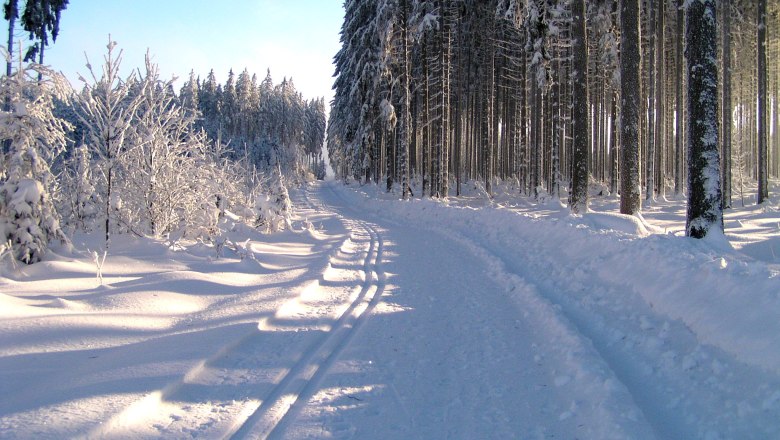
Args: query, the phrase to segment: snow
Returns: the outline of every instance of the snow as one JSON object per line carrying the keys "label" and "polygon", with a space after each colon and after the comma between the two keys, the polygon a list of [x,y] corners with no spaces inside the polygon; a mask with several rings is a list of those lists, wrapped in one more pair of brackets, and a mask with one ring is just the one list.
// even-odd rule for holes
{"label": "snow", "polygon": [[725,211],[726,234],[699,240],[684,237],[684,200],[659,199],[637,216],[618,215],[616,197],[593,197],[589,213],[574,216],[556,199],[540,204],[512,196],[513,189],[494,184],[495,198],[487,200],[478,185],[464,186],[464,196],[443,200],[403,200],[372,185],[359,187],[327,182],[290,192],[296,210],[292,229],[264,236],[226,216],[221,254],[211,245],[180,240],[174,244],[116,235],[102,269],[102,285],[90,249],[100,249],[100,233],[74,237],[75,252],[55,245],[41,263],[22,267],[0,266],[0,438],[513,438],[741,438],[777,438],[780,434],[780,211],[777,199]]}

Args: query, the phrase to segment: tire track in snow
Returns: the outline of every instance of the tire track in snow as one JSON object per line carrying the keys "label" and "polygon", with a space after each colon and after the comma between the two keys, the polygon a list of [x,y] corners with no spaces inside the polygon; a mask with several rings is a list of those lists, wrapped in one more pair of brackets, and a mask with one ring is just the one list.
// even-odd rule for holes
{"label": "tire track in snow", "polygon": [[[667,430],[659,428],[663,421],[652,419],[654,411],[645,404],[644,392],[638,389],[635,382],[627,377],[625,370],[616,364],[616,359],[605,351],[597,336],[583,321],[551,299],[539,285],[535,284],[533,280],[523,276],[497,251],[479,243],[463,234],[459,235],[453,231],[438,230],[437,232],[454,241],[460,242],[471,252],[489,263],[492,269],[489,275],[495,281],[504,286],[523,307],[532,312],[536,319],[544,322],[553,335],[553,340],[575,348],[563,353],[568,367],[575,370],[572,376],[563,374],[556,378],[557,385],[562,386],[580,382],[594,384],[602,384],[607,393],[605,401],[626,391],[630,399],[619,398],[609,404],[614,408],[619,408],[621,401],[632,401],[634,408],[624,408],[620,415],[602,411],[606,408],[597,408],[603,420],[610,420],[613,431],[608,430],[599,434],[611,438],[636,435],[638,425],[644,425],[653,431],[646,430],[649,439],[651,431],[660,434]],[[630,429],[622,430],[625,424],[634,425]],[[564,413],[561,418],[572,416],[568,413]]]}
{"label": "tire track in snow", "polygon": [[243,421],[235,425],[228,437],[236,439],[245,438],[278,438],[308,400],[318,390],[318,386],[342,351],[347,347],[380,300],[385,287],[386,278],[382,268],[384,242],[376,226],[364,221],[343,220],[353,229],[353,234],[368,238],[368,247],[363,264],[364,280],[360,291],[355,299],[343,312],[330,331],[325,334],[312,346],[304,352],[300,360],[292,367],[269,393],[257,409]]}
{"label": "tire track in snow", "polygon": [[[578,415],[597,427],[589,433],[592,438],[653,438],[657,435],[664,439],[669,432],[681,432],[675,428],[663,427],[664,421],[656,418],[657,412],[647,405],[647,400],[638,384],[625,374],[625,369],[616,364],[617,359],[606,352],[604,345],[590,327],[565,307],[561,307],[533,276],[525,277],[500,251],[482,243],[475,238],[472,230],[465,230],[440,223],[434,228],[424,222],[393,214],[392,208],[380,219],[401,226],[411,220],[419,227],[458,243],[471,253],[486,262],[491,269],[488,274],[493,281],[505,288],[507,293],[520,307],[528,312],[525,318],[549,336],[548,360],[556,362],[558,366],[569,370],[566,374],[556,368],[555,386],[572,388],[572,402],[588,404],[581,397],[589,399],[593,407],[587,408],[580,406],[577,410],[562,412],[561,421]],[[337,191],[329,186],[330,191],[345,203],[343,207],[358,215],[358,211]],[[380,218],[378,213],[368,211],[361,215]],[[627,408],[625,402],[632,402]]]}

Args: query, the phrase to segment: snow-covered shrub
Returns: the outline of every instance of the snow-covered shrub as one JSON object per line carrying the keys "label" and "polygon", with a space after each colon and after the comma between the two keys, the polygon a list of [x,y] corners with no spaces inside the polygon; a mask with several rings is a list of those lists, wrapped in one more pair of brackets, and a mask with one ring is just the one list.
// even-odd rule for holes
{"label": "snow-covered shrub", "polygon": [[96,188],[91,164],[89,151],[86,146],[82,144],[74,150],[71,158],[65,163],[60,175],[60,188],[59,207],[64,219],[72,228],[84,231],[91,231],[96,227],[102,203]]}
{"label": "snow-covered shrub", "polygon": [[[64,243],[68,241],[59,225],[59,217],[49,195],[55,182],[49,165],[64,148],[69,124],[52,114],[54,96],[65,99],[68,89],[67,84],[61,76],[42,66],[30,65],[19,69],[17,73],[0,79],[0,98],[8,103],[7,110],[0,111],[0,141],[8,141],[10,150],[4,160],[5,178],[0,186],[0,241],[5,242],[10,240],[13,254],[18,260],[30,264],[41,260],[51,240],[58,239]],[[43,75],[39,82],[38,77],[39,72]]]}
{"label": "snow-covered shrub", "polygon": [[256,207],[257,215],[256,226],[260,229],[266,232],[275,232],[290,227],[292,212],[292,206],[287,188],[284,183],[284,179],[279,168],[276,168],[269,180],[266,193],[258,195],[256,202]]}

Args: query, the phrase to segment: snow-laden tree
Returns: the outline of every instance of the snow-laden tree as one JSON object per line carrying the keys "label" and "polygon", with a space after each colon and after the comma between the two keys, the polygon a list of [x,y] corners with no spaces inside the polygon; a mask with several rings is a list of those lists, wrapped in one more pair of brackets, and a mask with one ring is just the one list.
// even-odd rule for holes
{"label": "snow-laden tree", "polygon": [[199,108],[199,81],[196,77],[194,71],[191,70],[187,81],[183,85],[179,94],[179,98],[181,105],[186,111],[194,114]]}
{"label": "snow-laden tree", "polygon": [[284,178],[279,167],[276,167],[266,183],[266,189],[263,194],[259,195],[256,201],[257,218],[256,222],[256,226],[265,232],[276,232],[290,226],[292,211],[292,206],[287,188],[284,182]]}
{"label": "snow-laden tree", "polygon": [[206,132],[211,139],[219,139],[221,132],[220,107],[220,101],[221,95],[215,73],[212,69],[203,82],[198,90],[198,105],[202,118],[200,125]]}
{"label": "snow-laden tree", "polygon": [[135,74],[129,75],[125,81],[120,78],[119,71],[122,59],[122,50],[115,54],[116,42],[110,40],[99,77],[87,59],[87,68],[91,79],[80,77],[85,87],[78,96],[78,115],[85,129],[86,143],[98,161],[96,168],[101,180],[100,184],[101,197],[105,204],[103,212],[105,223],[105,245],[108,249],[110,239],[111,223],[118,200],[113,192],[116,183],[115,175],[120,169],[128,146],[126,141],[144,94],[137,91],[137,79]]}
{"label": "snow-laden tree", "polygon": [[704,238],[713,227],[723,231],[723,223],[720,178],[720,168],[718,148],[718,97],[717,42],[716,9],[715,0],[693,0],[688,3],[685,38],[689,90],[688,95],[688,165],[689,169],[688,186],[688,202],[686,224],[686,235],[696,238]]}
{"label": "snow-laden tree", "polygon": [[60,212],[64,214],[65,219],[73,228],[85,231],[91,231],[97,224],[102,203],[98,192],[95,186],[95,179],[91,165],[92,164],[90,151],[85,144],[81,144],[73,150],[71,157],[66,161],[60,175],[60,186],[62,190],[60,196]]}
{"label": "snow-laden tree", "polygon": [[193,186],[190,179],[196,169],[195,160],[204,154],[205,139],[194,131],[195,114],[186,111],[175,103],[176,97],[170,90],[175,77],[165,82],[160,79],[159,70],[147,54],[145,74],[140,80],[142,94],[132,126],[127,136],[128,146],[122,162],[122,179],[117,186],[119,196],[122,201],[121,218],[125,225],[144,235],[161,236],[191,221],[199,207],[200,196],[198,188]]}
{"label": "snow-laden tree", "polygon": [[49,165],[64,148],[66,143],[66,133],[70,128],[68,123],[54,116],[52,112],[55,97],[65,99],[67,95],[67,83],[62,77],[42,66],[21,67],[15,74],[0,79],[0,95],[9,102],[10,111],[0,111],[0,140],[9,142],[10,148],[7,157],[3,158],[5,174],[0,181],[0,240],[5,243],[10,240],[14,256],[23,263],[31,264],[41,260],[51,240],[57,239],[68,242],[60,227],[59,218],[50,195],[55,182]]}

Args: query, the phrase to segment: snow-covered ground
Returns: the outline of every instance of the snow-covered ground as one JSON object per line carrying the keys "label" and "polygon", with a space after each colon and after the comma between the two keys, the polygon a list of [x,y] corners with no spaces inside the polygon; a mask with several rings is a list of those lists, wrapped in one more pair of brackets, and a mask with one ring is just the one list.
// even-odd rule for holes
{"label": "snow-covered ground", "polygon": [[427,200],[400,201],[372,186],[359,187],[319,182],[295,193],[296,230],[265,236],[237,226],[221,252],[202,244],[168,244],[122,237],[112,242],[100,286],[89,250],[99,247],[99,234],[76,238],[77,252],[54,249],[42,263],[13,270],[6,260],[0,274],[0,438],[332,438],[389,439],[561,438],[780,439],[780,211],[776,199],[762,207],[738,207],[726,215],[726,236],[699,241],[683,237],[683,202],[673,198],[646,205],[642,219],[615,214],[616,198],[595,198],[592,213],[575,217],[553,200],[541,205],[503,195],[490,202],[474,188],[447,202]]}

